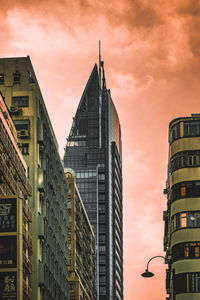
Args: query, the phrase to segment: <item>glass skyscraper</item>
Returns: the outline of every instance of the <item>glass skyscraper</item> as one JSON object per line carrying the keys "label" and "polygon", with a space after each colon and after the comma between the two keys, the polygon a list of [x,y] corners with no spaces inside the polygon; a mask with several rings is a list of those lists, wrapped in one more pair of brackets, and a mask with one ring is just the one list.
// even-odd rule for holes
{"label": "glass skyscraper", "polygon": [[103,62],[99,58],[99,67],[95,64],[85,88],[75,115],[65,150],[64,159],[64,167],[68,167],[73,168],[76,172],[76,181],[87,212],[95,233],[96,239],[96,277],[97,299],[104,300],[123,300],[123,223],[122,182],[122,166],[121,133],[119,119],[113,102],[111,98],[110,90],[106,86]]}

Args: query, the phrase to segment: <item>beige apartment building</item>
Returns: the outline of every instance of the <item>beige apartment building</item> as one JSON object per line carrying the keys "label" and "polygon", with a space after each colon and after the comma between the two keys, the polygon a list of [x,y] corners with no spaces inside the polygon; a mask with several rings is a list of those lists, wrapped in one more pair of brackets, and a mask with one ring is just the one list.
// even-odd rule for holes
{"label": "beige apartment building", "polygon": [[33,299],[30,278],[32,271],[32,264],[30,260],[32,253],[32,237],[29,231],[30,222],[32,221],[32,214],[28,204],[28,199],[31,194],[31,187],[27,177],[27,167],[18,146],[17,132],[1,94],[0,95],[0,299],[8,299],[29,300]]}
{"label": "beige apartment building", "polygon": [[[67,281],[68,275],[68,261],[67,228],[69,220],[67,205],[67,201],[68,185],[64,171],[58,151],[58,145],[33,68],[29,57],[23,57],[19,58],[0,58],[0,89],[15,125],[20,148],[27,166],[27,171],[29,180],[32,186],[32,194],[29,200],[29,204],[32,212],[32,221],[29,225],[30,233],[32,237],[32,252],[31,259],[32,267],[30,278],[32,293],[32,299],[37,300],[69,300],[69,294]],[[26,254],[26,258],[30,259],[28,255],[27,249]],[[29,281],[25,282],[29,287]]]}
{"label": "beige apartment building", "polygon": [[75,173],[71,168],[66,168],[65,171],[67,180],[69,185],[68,206],[69,213],[70,217],[70,221],[68,227],[68,240],[70,252],[69,255],[69,275],[68,279],[70,286],[70,300],[96,300],[95,275],[95,236],[85,209],[80,195],[76,185],[76,178]]}

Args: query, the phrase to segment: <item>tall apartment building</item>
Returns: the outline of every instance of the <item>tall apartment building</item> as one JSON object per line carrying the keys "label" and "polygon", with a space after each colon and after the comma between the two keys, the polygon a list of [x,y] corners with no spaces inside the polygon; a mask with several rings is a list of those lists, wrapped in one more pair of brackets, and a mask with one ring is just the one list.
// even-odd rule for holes
{"label": "tall apartment building", "polygon": [[167,299],[186,300],[195,300],[200,298],[200,114],[192,114],[191,117],[183,117],[172,120],[169,126],[169,152],[168,177],[166,187],[164,191],[167,197],[167,211],[164,212],[165,227],[164,246],[169,267],[167,271],[166,285],[169,296]]}
{"label": "tall apartment building", "polygon": [[22,57],[20,58],[0,58],[0,90],[1,90],[11,114],[16,128],[21,150],[28,167],[28,176],[32,186],[32,196],[30,199],[30,205],[32,212],[32,222],[30,226],[30,230],[33,238],[33,253],[32,257],[33,271],[31,277],[33,296],[33,300],[69,300],[67,280],[68,274],[67,268],[68,260],[67,233],[68,218],[67,199],[68,186],[62,164],[58,152],[58,146],[39,86],[29,57]]}
{"label": "tall apartment building", "polygon": [[32,238],[29,232],[29,224],[32,219],[32,214],[28,204],[28,198],[31,194],[31,187],[27,177],[27,167],[19,149],[17,143],[18,142],[16,130],[2,96],[0,94],[0,299],[5,299],[32,300],[32,292],[30,280],[30,275],[32,272],[32,265],[30,261],[30,257],[32,253]]}
{"label": "tall apartment building", "polygon": [[99,68],[95,64],[85,88],[75,115],[65,150],[64,159],[64,166],[75,169],[76,175],[76,182],[82,199],[91,223],[94,228],[96,239],[96,277],[97,299],[104,300],[119,300],[123,299],[123,227],[122,212],[123,208],[122,197],[122,166],[121,135],[119,119],[109,91],[106,86],[103,63],[100,57]]}
{"label": "tall apartment building", "polygon": [[96,300],[95,275],[95,236],[82,201],[81,197],[76,185],[75,176],[75,172],[71,169],[67,168],[65,171],[67,179],[69,185],[68,204],[68,208],[69,212],[70,220],[68,227],[68,240],[70,252],[69,257],[69,268],[68,266],[69,275],[68,279],[70,286],[70,300]]}

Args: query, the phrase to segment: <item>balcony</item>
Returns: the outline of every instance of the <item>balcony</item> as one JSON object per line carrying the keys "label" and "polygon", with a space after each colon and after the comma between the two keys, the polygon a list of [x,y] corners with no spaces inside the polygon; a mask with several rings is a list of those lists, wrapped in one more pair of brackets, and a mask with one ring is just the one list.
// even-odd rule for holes
{"label": "balcony", "polygon": [[23,236],[24,240],[30,249],[31,247],[32,249],[32,238],[30,234],[26,228],[24,224],[23,226]]}
{"label": "balcony", "polygon": [[26,255],[27,254],[23,253],[23,264],[28,272],[28,273],[32,273],[32,264],[29,259]]}
{"label": "balcony", "polygon": [[26,202],[24,198],[23,201],[23,211],[25,214],[29,222],[30,221],[31,223],[32,219],[32,212],[30,208]]}
{"label": "balcony", "polygon": [[26,283],[28,282],[23,281],[23,295],[24,295],[23,299],[26,300],[31,300],[32,298],[32,291],[31,287]]}

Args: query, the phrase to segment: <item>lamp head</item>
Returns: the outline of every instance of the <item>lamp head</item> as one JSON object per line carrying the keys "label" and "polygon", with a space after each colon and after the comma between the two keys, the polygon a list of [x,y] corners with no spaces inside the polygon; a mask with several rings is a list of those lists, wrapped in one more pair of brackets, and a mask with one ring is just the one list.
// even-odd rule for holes
{"label": "lamp head", "polygon": [[144,277],[146,278],[149,278],[154,276],[154,273],[148,271],[148,270],[149,269],[145,270],[145,272],[140,275]]}

